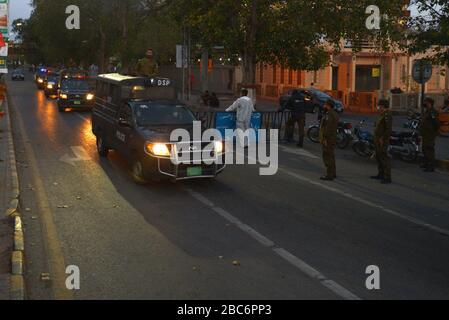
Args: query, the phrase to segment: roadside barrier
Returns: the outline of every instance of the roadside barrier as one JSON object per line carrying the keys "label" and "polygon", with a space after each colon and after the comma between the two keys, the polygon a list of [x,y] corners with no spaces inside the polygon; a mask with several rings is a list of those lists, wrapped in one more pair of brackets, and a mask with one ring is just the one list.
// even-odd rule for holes
{"label": "roadside barrier", "polygon": [[[281,138],[285,136],[286,132],[286,125],[291,115],[291,111],[284,111],[282,112],[258,112],[261,116],[261,128],[259,129],[272,130],[277,129]],[[196,117],[196,118],[202,121],[205,128],[216,128],[217,123],[216,121],[217,115],[221,112],[211,111],[197,111],[193,113]]]}

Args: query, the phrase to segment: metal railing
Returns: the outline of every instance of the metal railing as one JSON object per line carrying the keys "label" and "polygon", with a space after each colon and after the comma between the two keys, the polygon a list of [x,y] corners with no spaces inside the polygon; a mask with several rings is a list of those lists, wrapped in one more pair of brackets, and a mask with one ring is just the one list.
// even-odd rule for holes
{"label": "metal railing", "polygon": [[[279,132],[279,136],[281,139],[285,137],[286,131],[286,127],[287,123],[291,116],[291,111],[284,111],[282,112],[257,112],[262,115],[261,128],[267,130],[272,130],[277,129]],[[193,111],[194,114],[198,120],[202,120],[205,127],[208,128],[216,128],[216,115],[220,112],[208,111]]]}

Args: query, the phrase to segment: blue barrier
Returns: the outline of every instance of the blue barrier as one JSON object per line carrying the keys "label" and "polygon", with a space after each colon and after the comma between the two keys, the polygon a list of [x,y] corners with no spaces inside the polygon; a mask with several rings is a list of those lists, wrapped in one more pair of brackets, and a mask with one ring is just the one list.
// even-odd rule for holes
{"label": "blue barrier", "polygon": [[[236,130],[236,113],[219,112],[215,114],[215,127],[226,140],[230,140],[233,135],[235,134],[231,133],[226,134],[226,130]],[[253,113],[251,120],[251,127],[254,131],[249,138],[250,141],[258,141],[258,132],[262,127],[262,113]]]}

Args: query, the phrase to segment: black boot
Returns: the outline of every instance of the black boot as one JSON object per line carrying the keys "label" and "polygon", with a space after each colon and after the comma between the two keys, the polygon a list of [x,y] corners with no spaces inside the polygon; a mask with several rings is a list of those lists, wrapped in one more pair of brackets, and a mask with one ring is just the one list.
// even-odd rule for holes
{"label": "black boot", "polygon": [[383,178],[384,177],[380,174],[376,175],[378,176],[371,176],[370,178],[374,180],[382,180]]}

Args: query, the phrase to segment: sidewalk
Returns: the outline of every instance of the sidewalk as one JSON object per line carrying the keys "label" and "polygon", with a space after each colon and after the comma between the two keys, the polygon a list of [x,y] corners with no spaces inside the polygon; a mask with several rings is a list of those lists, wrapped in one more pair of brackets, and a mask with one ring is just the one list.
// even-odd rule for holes
{"label": "sidewalk", "polygon": [[6,117],[0,120],[0,300],[10,300],[10,279],[11,265],[10,265],[13,242],[13,232],[10,224],[10,220],[6,217],[5,213],[10,202],[11,198],[11,180],[9,170],[8,131]]}

